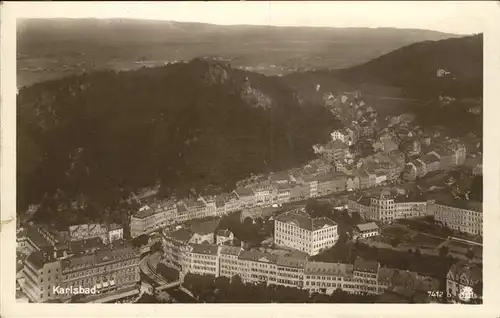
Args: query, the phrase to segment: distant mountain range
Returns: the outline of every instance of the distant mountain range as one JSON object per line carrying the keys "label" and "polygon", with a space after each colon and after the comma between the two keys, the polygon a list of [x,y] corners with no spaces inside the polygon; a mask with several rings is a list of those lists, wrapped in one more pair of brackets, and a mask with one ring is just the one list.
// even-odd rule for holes
{"label": "distant mountain range", "polygon": [[227,57],[234,67],[248,67],[253,71],[269,75],[286,74],[292,71],[328,68],[344,68],[360,64],[409,44],[422,41],[446,39],[457,35],[425,30],[382,28],[331,28],[252,26],[245,25],[231,26],[163,21],[115,19],[108,20],[87,19],[31,19],[18,22],[18,85],[23,86],[48,79],[62,77],[82,70],[109,69],[123,69],[141,67],[133,63],[139,61],[147,61],[161,65],[164,61],[185,60],[206,56],[220,56]]}

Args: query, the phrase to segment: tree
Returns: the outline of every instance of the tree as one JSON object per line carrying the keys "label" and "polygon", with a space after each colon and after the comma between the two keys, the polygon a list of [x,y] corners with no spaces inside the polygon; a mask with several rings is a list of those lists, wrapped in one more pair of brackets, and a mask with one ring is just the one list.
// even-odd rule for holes
{"label": "tree", "polygon": [[157,298],[153,295],[147,293],[143,293],[143,295],[135,302],[138,303],[158,303]]}
{"label": "tree", "polygon": [[478,281],[473,287],[473,290],[474,294],[478,296],[478,298],[482,298],[483,292],[483,283],[482,281]]}
{"label": "tree", "polygon": [[473,250],[472,249],[468,249],[466,253],[466,257],[470,260],[472,260],[474,258],[475,254]]}
{"label": "tree", "polygon": [[420,248],[416,248],[415,252],[415,256],[418,258],[422,257],[421,256],[421,252]]}
{"label": "tree", "polygon": [[359,224],[361,221],[361,217],[359,213],[357,212],[352,212],[351,216],[352,218],[352,223],[355,224]]}
{"label": "tree", "polygon": [[150,239],[148,235],[144,234],[141,235],[136,237],[132,240],[132,244],[137,247],[140,247],[148,244]]}
{"label": "tree", "polygon": [[151,247],[151,253],[162,252],[163,252],[163,247],[161,243],[161,242],[157,241],[159,242],[155,242]]}
{"label": "tree", "polygon": [[401,239],[399,238],[394,237],[394,238],[391,239],[391,245],[395,248],[401,243]]}
{"label": "tree", "polygon": [[444,245],[439,249],[439,256],[444,257],[446,257],[448,254],[449,250],[448,246]]}

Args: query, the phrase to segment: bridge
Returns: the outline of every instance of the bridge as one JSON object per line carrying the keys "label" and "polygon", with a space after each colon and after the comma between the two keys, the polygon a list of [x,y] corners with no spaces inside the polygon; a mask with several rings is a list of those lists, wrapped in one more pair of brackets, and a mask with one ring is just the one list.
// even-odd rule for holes
{"label": "bridge", "polygon": [[174,282],[173,282],[162,285],[155,287],[155,291],[157,292],[162,291],[166,289],[169,289],[181,286],[181,281],[179,280]]}
{"label": "bridge", "polygon": [[151,263],[153,255],[146,255],[141,261],[139,265],[141,272],[151,280],[156,285],[154,287],[156,291],[160,291],[180,286],[182,282],[181,279],[172,282],[167,280],[162,276],[157,273],[154,269]]}

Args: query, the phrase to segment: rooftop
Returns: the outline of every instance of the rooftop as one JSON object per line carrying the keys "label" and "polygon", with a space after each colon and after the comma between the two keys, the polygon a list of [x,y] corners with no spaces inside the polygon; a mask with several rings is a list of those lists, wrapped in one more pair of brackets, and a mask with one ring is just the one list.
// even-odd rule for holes
{"label": "rooftop", "polygon": [[307,262],[305,259],[287,256],[277,256],[276,264],[279,266],[291,267],[296,268],[304,268]]}
{"label": "rooftop", "polygon": [[254,251],[242,251],[239,255],[239,259],[252,261],[257,262],[272,263],[276,263],[277,261],[277,256],[269,254],[269,253]]}
{"label": "rooftop", "polygon": [[354,270],[358,271],[374,273],[377,273],[379,267],[379,263],[375,261],[367,260],[358,257],[355,261],[354,264]]}
{"label": "rooftop", "polygon": [[136,212],[136,213],[132,216],[136,218],[143,219],[149,217],[153,215],[158,212],[155,209],[151,208],[148,206]]}
{"label": "rooftop", "polygon": [[202,235],[207,234],[214,233],[219,224],[219,220],[210,220],[212,221],[208,221],[199,223],[193,223],[191,226],[191,231],[194,233],[200,234]]}
{"label": "rooftop", "polygon": [[304,274],[309,275],[325,275],[345,277],[351,277],[353,273],[353,265],[351,264],[336,263],[316,262],[308,262],[306,265]]}
{"label": "rooftop", "polygon": [[114,244],[108,248],[96,251],[90,254],[82,254],[76,255],[67,259],[61,260],[61,264],[63,269],[76,267],[81,268],[90,267],[99,264],[111,261],[120,260],[130,259],[135,257],[139,257],[135,250],[129,242],[122,240],[118,240],[112,243]]}
{"label": "rooftop", "polygon": [[222,246],[220,252],[221,254],[232,255],[239,255],[241,251],[241,249],[240,247],[230,246]]}
{"label": "rooftop", "polygon": [[270,180],[275,182],[278,181],[286,181],[290,180],[289,172],[287,171],[278,171],[280,172],[275,172],[270,175]]}
{"label": "rooftop", "polygon": [[421,159],[425,164],[431,164],[435,162],[439,162],[441,160],[434,154],[431,153],[429,154],[424,155]]}
{"label": "rooftop", "polygon": [[200,254],[213,255],[217,255],[218,251],[218,247],[217,245],[207,244],[191,244],[192,249],[192,253]]}
{"label": "rooftop", "polygon": [[49,246],[50,246],[49,242],[43,237],[41,233],[39,233],[37,229],[33,227],[29,226],[31,227],[28,227],[26,232],[27,234],[26,236],[37,246],[41,249],[45,248]]}
{"label": "rooftop", "polygon": [[35,268],[39,269],[43,268],[44,264],[47,263],[48,259],[47,252],[42,250],[40,251],[35,251],[33,252],[27,257],[26,262],[28,262],[32,264]]}
{"label": "rooftop", "polygon": [[231,235],[231,231],[230,231],[226,229],[224,230],[218,230],[216,233],[217,236],[221,236],[228,237]]}
{"label": "rooftop", "polygon": [[373,222],[369,222],[371,223],[358,224],[357,227],[359,230],[360,231],[364,232],[367,231],[372,231],[377,230],[380,228]]}
{"label": "rooftop", "polygon": [[463,260],[456,263],[451,266],[448,274],[457,280],[461,278],[464,278],[469,281],[482,281],[483,277],[482,268],[479,264],[472,262],[468,260]]}
{"label": "rooftop", "polygon": [[291,223],[298,227],[311,231],[317,230],[326,226],[333,226],[337,224],[328,218],[324,217],[320,218],[314,218],[316,219],[311,218],[309,214],[299,209],[283,213],[276,217],[276,220],[286,223]]}
{"label": "rooftop", "polygon": [[116,230],[123,229],[123,225],[119,224],[113,223],[109,225],[109,230]]}
{"label": "rooftop", "polygon": [[337,149],[347,149],[348,147],[345,143],[338,139],[336,139],[336,140],[328,142],[325,146],[324,148],[327,149],[332,149],[330,150]]}
{"label": "rooftop", "polygon": [[482,202],[473,201],[467,200],[461,200],[449,198],[443,199],[445,198],[440,198],[436,200],[436,204],[462,209],[478,212],[482,212],[483,205]]}
{"label": "rooftop", "polygon": [[239,188],[235,190],[236,194],[240,197],[249,196],[253,196],[254,194],[252,188],[248,187],[249,188]]}
{"label": "rooftop", "polygon": [[193,234],[190,230],[183,228],[170,232],[166,233],[166,235],[174,240],[184,242],[188,242],[191,238],[193,235]]}
{"label": "rooftop", "polygon": [[101,249],[106,247],[101,238],[99,237],[96,237],[92,238],[75,241],[70,242],[69,247],[72,253],[78,253],[86,250],[95,249]]}

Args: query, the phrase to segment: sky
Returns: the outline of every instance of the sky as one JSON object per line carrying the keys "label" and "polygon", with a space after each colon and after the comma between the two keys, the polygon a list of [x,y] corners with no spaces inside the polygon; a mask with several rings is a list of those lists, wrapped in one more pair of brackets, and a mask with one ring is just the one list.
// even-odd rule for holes
{"label": "sky", "polygon": [[200,22],[227,25],[243,24],[256,25],[342,27],[387,27],[421,29],[426,29],[458,34],[470,34],[484,32],[486,17],[494,7],[500,9],[496,1],[393,1],[344,1],[319,2],[305,1],[236,1],[230,2],[218,1],[216,2],[18,2],[9,2],[7,7],[19,18],[125,18],[163,20],[186,22]]}

